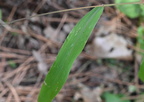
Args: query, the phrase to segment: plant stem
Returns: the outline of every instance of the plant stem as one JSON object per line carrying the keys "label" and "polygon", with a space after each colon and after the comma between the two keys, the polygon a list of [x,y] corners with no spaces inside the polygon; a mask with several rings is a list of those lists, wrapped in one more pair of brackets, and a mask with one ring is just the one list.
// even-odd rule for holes
{"label": "plant stem", "polygon": [[[135,4],[144,4],[144,2],[142,1],[140,2],[134,2],[126,3],[112,4],[103,4],[94,6],[90,6],[77,8],[67,9],[56,11],[45,13],[40,14],[31,16],[24,18],[19,19],[11,21],[12,22],[8,22],[5,24],[10,24],[21,21],[29,19],[34,17],[38,17],[42,16],[47,15],[58,13],[72,11],[79,10],[91,8],[98,7],[106,7],[115,6],[122,5]],[[3,25],[2,23],[1,25]]]}

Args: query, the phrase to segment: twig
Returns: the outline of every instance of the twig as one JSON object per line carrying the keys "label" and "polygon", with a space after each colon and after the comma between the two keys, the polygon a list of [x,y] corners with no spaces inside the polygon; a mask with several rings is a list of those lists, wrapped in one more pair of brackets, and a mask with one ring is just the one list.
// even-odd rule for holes
{"label": "twig", "polygon": [[4,46],[0,46],[0,50],[4,51],[5,52],[17,53],[27,55],[31,55],[31,52],[26,50],[17,49],[5,47]]}
{"label": "twig", "polygon": [[[17,22],[29,19],[34,17],[38,17],[52,14],[64,12],[72,11],[85,9],[97,7],[106,7],[115,6],[122,5],[135,4],[143,4],[144,2],[142,1],[140,2],[134,2],[126,3],[112,4],[105,4],[93,6],[82,7],[78,8],[67,9],[55,11],[51,12],[45,13],[40,14],[31,16],[24,18],[19,19],[11,21],[12,22],[8,22],[6,23],[7,25]],[[5,24],[1,24],[3,27]]]}
{"label": "twig", "polygon": [[14,58],[23,59],[27,58],[27,56],[15,54],[13,53],[9,53],[1,52],[0,55],[1,58]]}
{"label": "twig", "polygon": [[18,94],[13,86],[9,83],[5,81],[4,82],[9,88],[14,96],[15,100],[15,102],[20,102],[20,98],[19,98]]}

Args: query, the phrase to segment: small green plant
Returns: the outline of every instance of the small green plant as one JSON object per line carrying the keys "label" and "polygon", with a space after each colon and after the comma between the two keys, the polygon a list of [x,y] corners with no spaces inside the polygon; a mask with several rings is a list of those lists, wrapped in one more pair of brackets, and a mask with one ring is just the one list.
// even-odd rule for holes
{"label": "small green plant", "polygon": [[74,61],[81,52],[83,49],[91,33],[99,19],[102,13],[104,8],[102,7],[97,7],[99,8],[95,8],[92,10],[82,18],[72,30],[66,39],[59,52],[55,61],[50,69],[50,70],[47,75],[43,84],[38,98],[38,102],[51,102],[60,90],[64,84],[65,83],[70,71],[70,69]]}
{"label": "small green plant", "polygon": [[125,96],[121,95],[118,95],[107,92],[106,92],[101,96],[104,98],[105,102],[131,102],[128,100],[123,100],[121,99]]}
{"label": "small green plant", "polygon": [[8,62],[9,66],[12,68],[16,68],[17,66],[15,62],[11,60],[9,61]]}

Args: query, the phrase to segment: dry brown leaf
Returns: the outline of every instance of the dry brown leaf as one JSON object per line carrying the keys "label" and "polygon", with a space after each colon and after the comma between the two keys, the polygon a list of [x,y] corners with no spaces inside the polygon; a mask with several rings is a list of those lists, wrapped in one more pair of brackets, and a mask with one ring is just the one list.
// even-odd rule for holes
{"label": "dry brown leaf", "polygon": [[81,98],[81,96],[84,101],[85,102],[102,102],[101,97],[100,97],[102,93],[102,89],[100,87],[94,88],[96,89],[91,89],[86,86],[82,84],[80,84],[78,85],[80,89],[80,93],[76,93],[74,98],[77,100],[79,99],[77,98]]}
{"label": "dry brown leaf", "polygon": [[132,50],[127,48],[128,44],[128,41],[121,36],[119,36],[116,34],[109,34],[109,35],[102,37],[95,37],[94,41],[93,41],[92,45],[90,45],[88,46],[86,51],[90,54],[99,58],[111,58],[124,59],[128,60],[132,59]]}

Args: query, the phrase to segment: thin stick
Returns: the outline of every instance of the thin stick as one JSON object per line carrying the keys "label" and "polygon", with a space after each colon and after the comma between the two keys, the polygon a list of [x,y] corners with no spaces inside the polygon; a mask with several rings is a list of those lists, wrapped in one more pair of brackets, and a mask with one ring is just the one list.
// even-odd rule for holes
{"label": "thin stick", "polygon": [[[45,13],[40,14],[31,16],[24,18],[19,19],[11,21],[12,22],[8,22],[5,24],[10,24],[21,21],[29,19],[34,17],[38,17],[52,14],[64,12],[72,11],[85,9],[97,7],[106,7],[115,6],[122,5],[135,4],[144,4],[144,2],[140,1],[142,2],[134,2],[126,3],[112,4],[105,4],[93,6],[82,7],[78,8],[67,9],[55,11],[51,12]],[[4,25],[3,23],[2,25]]]}

